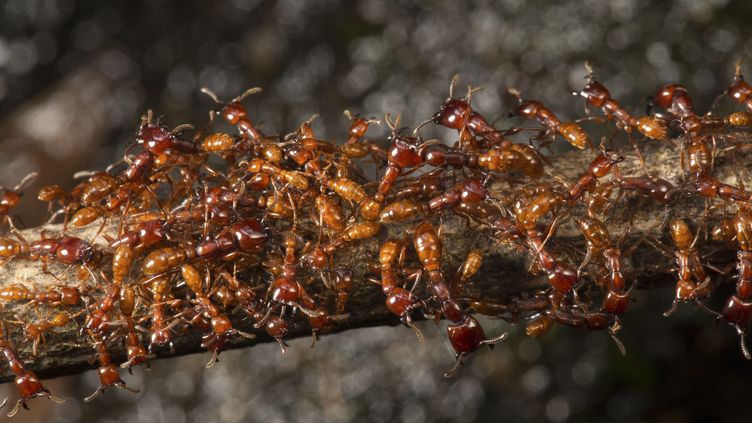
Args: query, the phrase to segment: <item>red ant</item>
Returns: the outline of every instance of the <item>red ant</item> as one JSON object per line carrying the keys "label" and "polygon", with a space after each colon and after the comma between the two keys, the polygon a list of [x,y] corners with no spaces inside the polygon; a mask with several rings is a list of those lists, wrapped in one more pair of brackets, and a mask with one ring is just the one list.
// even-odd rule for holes
{"label": "red ant", "polygon": [[490,144],[500,147],[507,148],[511,142],[503,137],[507,132],[498,131],[480,114],[471,109],[470,100],[473,93],[479,90],[468,86],[468,93],[464,99],[453,99],[453,90],[460,76],[455,74],[450,83],[449,96],[440,107],[439,111],[430,119],[417,126],[414,132],[417,133],[421,127],[431,122],[452,129],[456,129],[460,134],[460,141],[461,147],[467,147],[471,150],[475,149],[474,137],[480,137]]}
{"label": "red ant", "polygon": [[741,59],[736,63],[735,70],[735,74],[733,82],[726,91],[727,95],[740,104],[746,106],[752,113],[752,86],[745,81],[741,72]]}
{"label": "red ant", "polygon": [[3,222],[7,222],[11,230],[16,230],[12,220],[9,214],[11,209],[17,207],[20,202],[24,187],[37,178],[39,173],[35,172],[31,172],[24,177],[13,189],[10,189],[0,186],[0,190],[3,194],[0,194],[0,218]]}
{"label": "red ant", "polygon": [[563,137],[569,143],[579,149],[584,149],[590,142],[588,137],[584,130],[575,122],[561,122],[557,116],[540,102],[533,100],[523,101],[519,91],[510,87],[508,91],[518,99],[519,105],[517,109],[509,114],[510,117],[517,115],[530,119],[537,119],[546,129],[544,136],[548,137],[557,133]]}
{"label": "red ant", "polygon": [[381,245],[379,252],[379,260],[381,268],[381,282],[373,280],[373,282],[381,285],[384,293],[387,297],[386,302],[387,309],[393,314],[399,317],[402,323],[407,327],[413,329],[420,342],[424,340],[421,332],[413,322],[410,313],[414,310],[423,305],[412,292],[398,286],[397,273],[394,268],[394,264],[397,259],[402,256],[402,249],[398,241],[392,240],[388,240]]}
{"label": "red ant", "polygon": [[385,120],[392,132],[389,138],[391,145],[387,153],[388,164],[384,174],[380,182],[374,199],[380,203],[384,201],[384,197],[387,195],[399,176],[402,175],[406,168],[415,167],[419,166],[423,161],[417,149],[417,139],[410,137],[406,137],[400,134],[397,128],[400,121],[399,114],[394,122],[388,113],[385,116]]}
{"label": "red ant", "polygon": [[[53,401],[60,404],[66,401],[51,394],[49,390],[44,386],[36,375],[31,371],[25,369],[22,361],[18,359],[13,345],[7,338],[7,331],[5,327],[5,323],[3,320],[0,336],[0,350],[5,358],[11,371],[15,377],[15,385],[18,390],[20,397],[15,406],[7,415],[11,418],[16,414],[21,406],[29,411],[27,403],[29,400],[40,396],[44,396]],[[0,407],[5,406],[7,399],[0,404]]]}
{"label": "red ant", "polygon": [[96,337],[90,330],[89,335],[92,339],[94,343],[100,365],[98,372],[100,382],[100,386],[90,395],[84,398],[84,402],[90,402],[99,395],[104,393],[109,387],[115,387],[129,391],[133,393],[139,393],[140,390],[131,388],[121,379],[117,368],[112,362],[111,356],[107,350],[103,340]]}
{"label": "red ant", "polygon": [[752,357],[746,344],[746,337],[752,324],[752,209],[745,203],[738,203],[739,208],[734,218],[734,222],[739,250],[737,254],[737,269],[739,277],[736,286],[736,291],[725,304],[721,313],[722,317],[735,328],[739,335],[742,354],[748,359],[752,359]]}
{"label": "red ant", "polygon": [[221,110],[210,113],[210,119],[213,119],[215,114],[220,115],[231,125],[237,125],[241,134],[256,142],[262,139],[263,135],[252,123],[248,118],[248,112],[241,102],[242,100],[251,95],[261,92],[262,88],[254,87],[249,89],[239,96],[233,99],[228,103],[222,103],[214,92],[204,86],[200,91],[207,95],[217,104],[221,106]]}
{"label": "red ant", "polygon": [[442,243],[439,237],[429,222],[424,222],[415,227],[414,246],[424,270],[427,274],[433,297],[440,302],[441,311],[450,322],[447,328],[449,339],[456,353],[455,363],[443,376],[450,377],[457,371],[465,356],[484,345],[492,346],[503,341],[508,337],[508,333],[504,333],[494,338],[487,338],[479,322],[473,317],[465,313],[460,306],[452,297],[441,270]]}
{"label": "red ant", "polygon": [[[190,264],[185,264],[181,266],[181,273],[186,284],[196,296],[195,300],[198,310],[209,318],[211,326],[212,332],[203,337],[202,347],[209,349],[212,355],[211,359],[206,365],[207,368],[212,367],[224,346],[226,339],[233,335],[240,335],[251,340],[256,336],[233,328],[232,324],[229,318],[218,309],[204,292],[199,271]],[[206,274],[206,285],[208,286],[211,280],[209,272],[207,267]]]}

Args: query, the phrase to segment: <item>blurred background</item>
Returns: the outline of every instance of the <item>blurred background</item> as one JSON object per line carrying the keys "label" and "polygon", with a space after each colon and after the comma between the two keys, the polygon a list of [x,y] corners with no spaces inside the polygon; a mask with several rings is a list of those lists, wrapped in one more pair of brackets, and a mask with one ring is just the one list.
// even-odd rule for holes
{"label": "blurred background", "polygon": [[[207,86],[227,100],[255,85],[265,90],[245,101],[252,118],[268,134],[290,131],[314,113],[322,115],[313,127],[323,137],[343,142],[348,123],[341,111],[347,109],[375,117],[401,112],[406,125],[412,126],[430,116],[446,96],[451,75],[462,73],[458,94],[463,94],[468,83],[485,89],[472,98],[475,108],[504,128],[515,123],[505,117],[514,104],[505,91],[513,85],[526,97],[541,100],[564,118],[582,117],[582,102],[568,93],[584,85],[584,60],[591,60],[598,77],[629,110],[643,114],[648,98],[662,83],[680,81],[689,88],[699,110],[706,110],[732,79],[734,62],[743,58],[747,75],[752,73],[752,2],[740,0],[612,1],[431,1],[336,0],[259,2],[254,0],[89,2],[72,0],[2,0],[0,12],[0,183],[11,187],[31,170],[43,173],[29,192],[51,182],[69,181],[74,171],[104,167],[121,156],[133,137],[140,115],[150,108],[174,125],[186,122],[202,125],[213,102],[198,90]],[[751,365],[741,357],[733,330],[685,307],[670,320],[659,317],[673,297],[671,289],[638,292],[635,310],[626,317],[622,338],[629,352],[623,359],[606,335],[558,328],[542,340],[525,339],[523,330],[501,322],[489,322],[489,332],[512,331],[511,342],[473,356],[457,378],[445,381],[440,375],[452,362],[451,350],[431,324],[422,327],[428,338],[422,346],[406,328],[374,328],[327,337],[311,351],[308,340],[297,340],[284,358],[275,344],[223,353],[219,364],[205,371],[203,355],[154,362],[150,373],[138,369],[126,382],[143,390],[140,395],[112,392],[85,407],[79,400],[98,385],[95,372],[49,381],[50,390],[73,399],[59,407],[38,399],[18,417],[24,421],[182,422],[293,421],[468,421],[738,421],[744,415],[746,394],[752,388]],[[44,217],[45,207],[29,199],[20,215],[25,226],[37,225]],[[14,387],[5,384],[0,390],[14,402]]]}

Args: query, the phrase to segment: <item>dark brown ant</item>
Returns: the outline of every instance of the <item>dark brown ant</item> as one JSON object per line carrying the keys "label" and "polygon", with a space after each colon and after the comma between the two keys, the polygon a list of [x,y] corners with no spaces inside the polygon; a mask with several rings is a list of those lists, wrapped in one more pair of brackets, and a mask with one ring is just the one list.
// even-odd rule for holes
{"label": "dark brown ant", "polygon": [[577,201],[587,192],[593,192],[596,187],[597,181],[610,173],[618,163],[624,160],[623,156],[613,154],[607,150],[603,150],[600,154],[595,157],[588,167],[588,171],[580,175],[576,183],[571,188],[569,194],[569,198],[571,202]]}
{"label": "dark brown ant", "polygon": [[698,175],[694,182],[694,191],[702,197],[710,198],[717,197],[724,200],[743,201],[749,201],[752,197],[742,188],[733,186],[728,184],[722,183],[712,176],[706,175]]}

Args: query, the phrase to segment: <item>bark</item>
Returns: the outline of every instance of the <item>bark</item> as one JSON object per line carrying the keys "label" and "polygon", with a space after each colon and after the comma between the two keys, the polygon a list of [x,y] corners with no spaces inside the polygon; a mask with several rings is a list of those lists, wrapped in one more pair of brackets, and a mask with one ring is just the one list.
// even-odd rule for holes
{"label": "bark", "polygon": [[[492,303],[501,303],[545,286],[545,277],[529,273],[530,259],[526,252],[497,241],[490,230],[448,214],[443,227],[445,273],[454,272],[470,248],[479,248],[485,253],[482,269],[462,296],[482,299]],[[699,225],[705,213],[705,203],[694,196],[679,194],[670,208],[665,209],[649,199],[627,194],[607,222],[613,239],[617,239],[627,229],[631,228],[630,235],[622,243],[622,251],[634,250],[624,258],[628,280],[637,281],[640,289],[675,283],[675,276],[670,274],[674,258],[660,254],[647,240],[660,239],[668,245],[665,226],[666,216],[686,216]],[[32,342],[24,339],[22,322],[49,320],[55,312],[47,308],[30,306],[15,302],[5,302],[2,311],[7,334],[28,367],[43,378],[78,372],[96,367],[96,352],[81,334],[78,326],[72,324],[63,330],[49,333],[37,356],[32,356]],[[384,307],[384,295],[378,285],[368,281],[369,277],[378,278],[377,274],[367,272],[366,266],[353,267],[358,280],[348,306],[349,316],[337,324],[332,333],[363,327],[399,324],[398,320]],[[46,273],[39,261],[15,259],[0,267],[0,287],[21,283],[39,290],[64,283],[71,284],[83,276],[79,269],[50,262]],[[681,190],[689,186],[680,165],[678,144],[652,141],[639,147],[646,158],[646,169],[642,169],[635,155],[619,165],[622,175],[644,175],[645,171],[673,182]],[[595,153],[587,150],[551,157],[546,178],[573,181],[588,165]],[[558,229],[551,245],[563,256],[575,264],[582,260],[585,249],[584,240],[571,221],[565,221]],[[745,152],[735,152],[733,161],[730,154],[721,155],[715,166],[714,176],[725,182],[736,183],[736,174],[748,156]],[[159,350],[156,359],[200,352],[200,334],[191,332],[175,336],[175,351]],[[274,342],[263,331],[254,329],[240,314],[233,320],[238,329],[257,334],[253,341],[239,337],[228,343],[228,348],[248,347],[261,342]],[[377,243],[372,241],[370,247],[349,247],[337,252],[340,262],[361,263],[374,259]],[[730,267],[736,259],[732,246],[716,245],[711,258],[714,265],[722,270]],[[60,232],[60,224],[21,231],[27,240],[38,239],[42,230],[51,236]],[[288,337],[311,336],[310,328],[304,320],[295,318]],[[408,225],[382,228],[381,241],[390,237],[403,237]],[[83,230],[70,233],[90,240],[100,225],[93,224]],[[112,346],[111,351],[116,362],[123,362],[124,352],[121,343]],[[5,367],[2,381],[12,380]],[[108,227],[104,232],[114,234],[114,229]],[[77,319],[79,326],[83,320],[82,316]],[[623,152],[632,153],[627,146]],[[711,226],[711,218],[704,223]]]}

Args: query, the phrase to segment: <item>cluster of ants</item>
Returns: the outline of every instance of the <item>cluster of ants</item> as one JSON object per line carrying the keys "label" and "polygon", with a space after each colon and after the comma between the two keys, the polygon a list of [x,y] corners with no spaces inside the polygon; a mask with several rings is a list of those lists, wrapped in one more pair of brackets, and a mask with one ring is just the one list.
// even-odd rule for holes
{"label": "cluster of ants", "polygon": [[[630,193],[663,208],[681,194],[698,198],[725,216],[712,231],[713,240],[726,243],[738,250],[736,290],[718,314],[701,303],[715,288],[698,249],[699,229],[695,235],[683,219],[667,219],[677,270],[676,296],[668,316],[680,302],[691,302],[731,324],[739,332],[743,354],[750,358],[744,339],[752,321],[752,207],[745,187],[726,184],[713,177],[713,162],[733,144],[715,134],[752,127],[752,89],[738,70],[725,95],[747,108],[724,117],[696,114],[686,88],[674,83],[660,88],[651,102],[663,112],[635,118],[591,74],[580,92],[589,108],[601,109],[604,115],[565,123],[539,101],[523,100],[517,90],[509,90],[520,102],[510,115],[539,122],[538,128],[499,130],[471,106],[472,87],[464,98],[453,98],[454,78],[447,98],[432,117],[407,134],[388,113],[384,120],[391,130],[386,147],[364,137],[370,124],[381,123],[344,112],[351,122],[344,144],[317,139],[310,119],[286,136],[267,136],[252,122],[242,100],[261,90],[254,88],[225,104],[209,89],[201,89],[218,105],[205,126],[188,139],[189,124],[170,128],[147,112],[123,160],[102,171],[78,174],[82,181],[68,193],[57,184],[41,188],[37,198],[50,204],[51,222],[62,221],[62,234],[29,241],[16,229],[10,214],[31,176],[0,195],[0,214],[9,231],[0,239],[0,259],[39,261],[45,270],[49,261],[85,270],[82,280],[35,289],[19,283],[0,287],[0,302],[35,306],[45,318],[19,323],[36,356],[46,334],[73,325],[79,328],[83,344],[95,347],[99,363],[100,386],[85,402],[112,387],[130,390],[107,350],[122,343],[128,356],[120,368],[144,365],[161,350],[171,347],[176,333],[199,333],[212,365],[231,338],[255,336],[233,326],[243,316],[278,342],[284,354],[287,331],[294,320],[308,321],[315,337],[348,318],[348,300],[361,279],[381,286],[387,309],[423,339],[412,319],[418,315],[446,321],[448,337],[457,359],[444,376],[453,375],[468,354],[507,339],[507,333],[489,337],[473,314],[493,306],[461,295],[483,263],[483,253],[475,248],[463,253],[464,263],[447,264],[442,226],[448,216],[460,217],[468,231],[482,232],[529,255],[529,272],[544,276],[548,286],[502,308],[527,322],[526,333],[534,337],[546,334],[554,323],[607,331],[624,351],[616,336],[631,300],[619,240],[608,233],[608,214]],[[580,124],[587,120],[616,123],[616,133],[677,144],[688,182],[683,188],[651,175],[624,176],[617,165],[625,158],[616,150],[594,145]],[[9,416],[38,395],[60,403],[24,365],[8,335],[11,320],[4,315],[0,348],[16,380],[20,398]],[[594,158],[577,179],[552,178],[547,158],[541,153],[559,138]],[[586,254],[566,255],[557,249],[556,228],[566,222],[578,228],[587,244]],[[431,123],[457,131],[452,144],[420,137],[421,128]],[[93,239],[87,240],[67,234],[69,227],[100,225]],[[401,237],[384,236],[395,225],[407,226]],[[216,116],[235,130],[218,133]],[[525,143],[510,140],[518,134],[529,135]]]}

